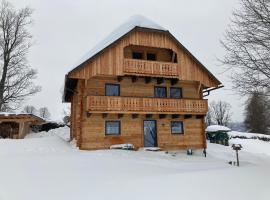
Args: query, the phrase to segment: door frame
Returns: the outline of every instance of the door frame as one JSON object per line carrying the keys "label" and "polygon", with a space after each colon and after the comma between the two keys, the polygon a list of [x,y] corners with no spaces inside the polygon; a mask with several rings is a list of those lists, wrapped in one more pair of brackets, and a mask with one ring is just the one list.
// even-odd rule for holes
{"label": "door frame", "polygon": [[156,135],[155,142],[155,146],[153,147],[158,147],[158,139],[157,124],[157,120],[153,119],[145,119],[144,118],[142,127],[143,131],[143,147],[146,147],[144,146],[145,142],[144,144],[145,137],[144,130],[144,122],[147,121],[154,121],[155,123],[155,131]]}

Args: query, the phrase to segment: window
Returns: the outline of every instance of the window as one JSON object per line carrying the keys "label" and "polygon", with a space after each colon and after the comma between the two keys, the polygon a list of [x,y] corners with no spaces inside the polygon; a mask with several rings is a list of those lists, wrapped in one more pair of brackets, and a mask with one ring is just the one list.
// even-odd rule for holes
{"label": "window", "polygon": [[108,96],[120,96],[120,85],[118,84],[106,84],[105,87],[105,95]]}
{"label": "window", "polygon": [[105,124],[105,135],[120,135],[120,121],[106,121]]}
{"label": "window", "polygon": [[166,87],[155,87],[155,97],[158,98],[166,98],[167,96],[167,91]]}
{"label": "window", "polygon": [[182,88],[176,87],[171,87],[170,90],[170,98],[182,98]]}
{"label": "window", "polygon": [[171,134],[183,134],[184,132],[183,126],[183,122],[177,121],[172,121],[171,124]]}
{"label": "window", "polygon": [[143,59],[143,53],[139,52],[133,52],[132,54],[132,58],[135,59]]}
{"label": "window", "polygon": [[156,54],[152,53],[147,53],[147,60],[156,61]]}

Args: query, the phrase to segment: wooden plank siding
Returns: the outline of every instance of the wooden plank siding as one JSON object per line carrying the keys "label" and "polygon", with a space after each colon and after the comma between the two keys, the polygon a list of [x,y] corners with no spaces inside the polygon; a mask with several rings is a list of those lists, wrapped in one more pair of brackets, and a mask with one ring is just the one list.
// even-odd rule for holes
{"label": "wooden plank siding", "polygon": [[[143,147],[144,138],[143,137],[143,120],[147,120],[144,115],[139,115],[139,117],[135,119],[132,119],[131,115],[124,115],[120,120],[116,114],[110,114],[105,118],[102,117],[102,114],[93,114],[82,123],[82,141],[80,145],[80,149],[98,149],[109,148],[112,144],[131,143],[137,148]],[[157,124],[157,133],[158,147],[164,149],[180,149],[193,148],[193,149],[205,147],[205,141],[203,127],[203,119],[198,119],[194,118],[184,119],[182,115],[179,119],[171,119],[169,116],[163,119],[159,119],[158,115],[153,115],[151,120],[156,120]],[[117,135],[105,135],[105,122],[107,120],[109,121],[114,120],[121,121],[121,134],[116,136]],[[182,121],[184,125],[184,134],[175,135],[171,134],[171,121]]]}
{"label": "wooden plank siding", "polygon": [[[143,120],[146,120],[146,114],[139,114],[137,118],[132,118],[132,114],[125,114],[120,119],[116,112],[107,114],[105,118],[102,113],[109,113],[107,112],[97,113],[89,112],[87,100],[90,95],[98,95],[105,97],[105,83],[120,84],[120,97],[127,97],[134,98],[138,97],[143,98],[147,97],[154,99],[154,86],[162,86],[167,87],[168,95],[171,84],[170,80],[166,80],[161,84],[157,84],[156,79],[154,79],[149,83],[146,84],[144,78],[139,78],[136,82],[132,82],[131,77],[126,77],[119,82],[116,77],[106,78],[102,78],[94,78],[87,80],[79,80],[71,102],[71,131],[72,138],[76,138],[78,147],[81,149],[98,149],[109,148],[112,144],[127,143],[125,142],[132,143],[136,148],[143,147]],[[151,119],[156,120],[157,125],[158,147],[165,149],[205,148],[205,138],[203,126],[204,118],[196,119],[195,115],[188,119],[184,119],[184,113],[177,118],[172,120],[172,115],[166,115],[164,119],[160,119],[158,114],[153,114]],[[187,98],[195,100],[203,101],[201,95],[200,84],[196,81],[180,81],[172,87],[181,87],[183,92],[183,98]],[[116,120],[121,121],[121,136],[111,136],[105,135],[105,121]],[[171,135],[171,121],[184,121],[184,135]],[[91,115],[87,115],[88,111]]]}
{"label": "wooden plank siding", "polygon": [[[205,87],[217,87],[220,83],[216,80],[197,62],[189,55],[171,38],[167,34],[160,32],[149,32],[137,30],[132,31],[113,45],[105,50],[97,56],[92,59],[88,62],[83,65],[79,68],[71,72],[68,76],[69,78],[82,79],[88,79],[92,77],[99,76],[124,76],[124,47],[131,45],[139,45],[149,47],[172,49],[175,53],[176,51],[178,63],[177,65],[178,75],[179,80],[189,80],[198,81],[202,83]],[[156,76],[154,73],[152,76]]]}

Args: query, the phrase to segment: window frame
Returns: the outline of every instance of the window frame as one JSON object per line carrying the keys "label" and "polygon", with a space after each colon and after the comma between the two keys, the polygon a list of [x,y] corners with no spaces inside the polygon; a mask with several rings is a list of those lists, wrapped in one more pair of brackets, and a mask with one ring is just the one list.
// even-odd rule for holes
{"label": "window frame", "polygon": [[[105,96],[120,96],[121,93],[120,90],[121,89],[120,84],[110,83],[106,83],[105,86]],[[107,95],[107,86],[109,86],[110,85],[117,86],[118,88],[118,95]]]}
{"label": "window frame", "polygon": [[[117,136],[121,135],[121,121],[119,120],[106,120],[105,123],[105,136]],[[119,133],[115,133],[111,134],[107,132],[107,124],[109,123],[113,123],[111,122],[118,123],[119,129]]]}
{"label": "window frame", "polygon": [[[183,97],[183,92],[182,87],[170,87],[170,98],[177,99],[182,99]],[[172,97],[171,93],[171,89],[179,89],[180,91],[180,97]]]}
{"label": "window frame", "polygon": [[[168,98],[167,89],[167,87],[165,86],[154,86],[154,98]],[[166,93],[165,97],[160,97],[156,96],[156,88],[165,88],[165,95]]]}
{"label": "window frame", "polygon": [[[171,134],[174,135],[183,135],[184,133],[184,122],[182,121],[171,121]],[[174,123],[181,123],[182,125],[182,132],[179,132],[173,133],[173,128],[172,124]]]}

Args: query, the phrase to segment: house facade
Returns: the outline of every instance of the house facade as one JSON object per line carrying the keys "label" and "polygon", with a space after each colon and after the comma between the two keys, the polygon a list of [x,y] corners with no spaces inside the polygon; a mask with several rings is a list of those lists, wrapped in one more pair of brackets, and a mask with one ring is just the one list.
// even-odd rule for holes
{"label": "house facade", "polygon": [[208,109],[208,100],[203,99],[203,95],[214,89],[221,87],[220,81],[203,66],[169,31],[145,18],[136,16],[132,18],[117,29],[89,52],[66,76],[63,100],[71,103],[71,138],[75,138],[80,149],[100,149],[109,148],[112,144],[132,143],[136,148],[143,147],[158,147],[166,149],[206,148],[206,143],[204,119]]}

